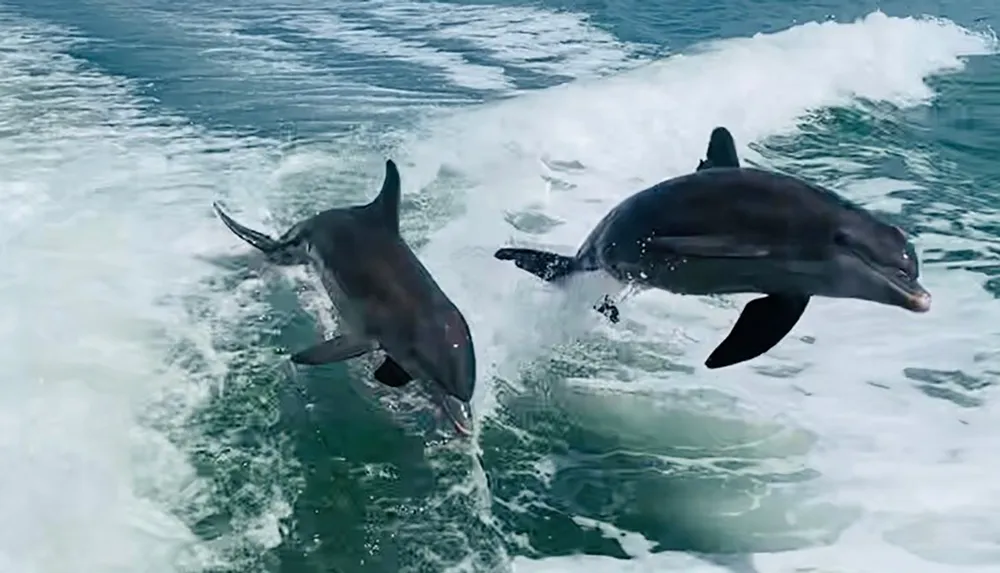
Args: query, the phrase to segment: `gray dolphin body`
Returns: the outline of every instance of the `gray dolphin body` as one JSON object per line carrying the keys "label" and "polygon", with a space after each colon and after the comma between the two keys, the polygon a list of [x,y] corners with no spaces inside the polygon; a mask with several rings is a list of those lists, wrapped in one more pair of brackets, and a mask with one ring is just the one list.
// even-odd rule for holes
{"label": "gray dolphin body", "polygon": [[[731,134],[721,126],[713,130],[705,158],[693,173],[667,180],[637,193],[621,202],[596,225],[574,257],[526,248],[501,248],[494,255],[557,285],[574,273],[604,271],[625,285],[696,295],[747,293],[766,294],[748,303],[727,338],[714,350],[705,363],[708,368],[724,367],[755,358],[771,349],[788,334],[804,312],[811,296],[861,299],[923,313],[930,309],[931,296],[919,283],[918,256],[900,228],[881,221],[867,211],[824,188],[787,175],[740,166]],[[617,308],[607,299],[599,309],[617,323]]]}
{"label": "gray dolphin body", "polygon": [[400,175],[396,166],[390,159],[386,164],[386,175],[380,194],[368,205],[329,209],[298,223],[279,238],[275,239],[237,223],[222,210],[218,203],[213,204],[220,218],[234,234],[263,252],[276,264],[289,265],[312,263],[319,272],[323,284],[340,315],[343,328],[336,336],[290,356],[293,363],[317,365],[355,358],[376,350],[386,351],[385,359],[374,373],[374,378],[387,386],[402,387],[414,378],[427,381],[435,400],[460,433],[470,435],[472,426],[471,401],[475,385],[476,369],[473,341],[464,316],[445,294],[399,234]]}

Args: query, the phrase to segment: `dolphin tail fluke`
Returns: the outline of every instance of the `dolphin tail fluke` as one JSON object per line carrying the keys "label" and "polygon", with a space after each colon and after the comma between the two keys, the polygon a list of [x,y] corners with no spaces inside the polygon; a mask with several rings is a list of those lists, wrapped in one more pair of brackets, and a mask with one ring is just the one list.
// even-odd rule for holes
{"label": "dolphin tail fluke", "polygon": [[513,260],[517,267],[527,271],[548,282],[555,282],[577,271],[581,270],[575,258],[539,250],[523,248],[501,248],[493,255],[500,260]]}
{"label": "dolphin tail fluke", "polygon": [[706,159],[700,161],[696,171],[716,167],[739,167],[740,163],[735,147],[734,140],[730,132],[724,127],[717,127],[711,132],[708,148],[706,154]]}
{"label": "dolphin tail fluke", "polygon": [[809,301],[809,296],[769,295],[752,301],[747,304],[730,333],[706,360],[705,365],[710,369],[725,367],[752,359],[770,350],[788,334],[803,314]]}
{"label": "dolphin tail fluke", "polygon": [[292,248],[297,245],[300,239],[300,229],[297,225],[287,232],[279,239],[275,239],[261,232],[249,228],[237,222],[225,213],[218,202],[213,202],[213,208],[225,225],[237,236],[252,246],[265,253],[271,261],[280,264],[296,264],[304,262],[292,252]]}

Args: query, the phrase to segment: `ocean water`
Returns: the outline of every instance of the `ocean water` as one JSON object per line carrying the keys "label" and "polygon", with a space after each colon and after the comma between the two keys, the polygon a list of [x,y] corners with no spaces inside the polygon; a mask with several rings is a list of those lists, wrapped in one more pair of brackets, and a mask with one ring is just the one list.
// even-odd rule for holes
{"label": "ocean water", "polygon": [[[1000,198],[1000,41],[1000,8],[983,0],[936,2],[523,0],[275,0],[2,0],[0,15],[0,572],[5,573],[540,573],[589,572],[875,573],[1000,572]],[[571,252],[603,214],[624,197],[654,182],[694,169],[716,125],[731,129],[744,162],[814,179],[910,230],[934,304],[926,316],[855,301],[816,300],[788,338],[764,357],[723,371],[706,371],[701,362],[733,323],[747,297],[687,297],[649,291],[621,306],[622,323],[610,326],[573,295],[560,294],[490,254],[512,241]],[[209,205],[220,199],[241,222],[276,233],[320,209],[367,201],[376,192],[389,156],[403,171],[403,234],[467,317],[474,334],[480,371],[475,400],[479,425],[472,441],[450,440],[416,384],[400,392],[371,384],[368,361],[294,370],[286,355],[335,330],[336,320],[308,270],[270,267],[221,225]]]}

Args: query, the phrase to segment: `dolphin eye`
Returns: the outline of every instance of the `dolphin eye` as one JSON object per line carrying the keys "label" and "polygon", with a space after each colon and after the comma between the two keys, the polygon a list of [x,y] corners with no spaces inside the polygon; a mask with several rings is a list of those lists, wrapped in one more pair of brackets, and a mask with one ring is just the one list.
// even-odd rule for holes
{"label": "dolphin eye", "polygon": [[833,239],[833,243],[839,246],[844,247],[850,247],[850,241],[848,235],[842,230],[839,229],[834,232]]}
{"label": "dolphin eye", "polygon": [[919,261],[915,250],[912,245],[907,244],[902,254],[902,263],[901,267],[906,271],[908,276],[915,278],[919,277]]}

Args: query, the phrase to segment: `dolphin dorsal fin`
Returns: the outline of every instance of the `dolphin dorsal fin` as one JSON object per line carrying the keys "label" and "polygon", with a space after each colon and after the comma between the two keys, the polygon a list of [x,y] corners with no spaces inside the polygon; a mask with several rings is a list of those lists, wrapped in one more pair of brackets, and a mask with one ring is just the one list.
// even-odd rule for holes
{"label": "dolphin dorsal fin", "polygon": [[724,127],[716,127],[711,134],[706,154],[706,159],[699,162],[696,171],[716,167],[739,167],[740,165],[733,138],[729,131]]}
{"label": "dolphin dorsal fin", "polygon": [[386,161],[386,172],[382,187],[377,197],[371,202],[370,207],[379,212],[380,217],[386,226],[398,234],[399,230],[399,210],[401,195],[401,183],[399,171],[395,163],[391,159]]}

